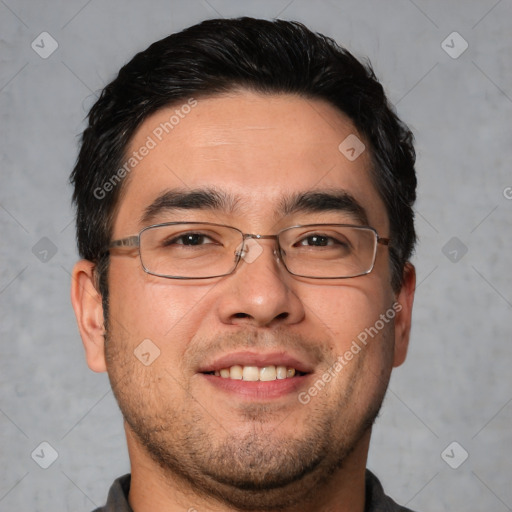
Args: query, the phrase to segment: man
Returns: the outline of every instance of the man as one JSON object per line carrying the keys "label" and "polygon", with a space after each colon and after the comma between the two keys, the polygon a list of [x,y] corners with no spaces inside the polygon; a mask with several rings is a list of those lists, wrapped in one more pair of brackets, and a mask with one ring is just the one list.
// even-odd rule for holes
{"label": "man", "polygon": [[77,237],[81,259],[73,271],[72,300],[90,369],[107,372],[124,420],[132,473],[114,482],[104,511],[337,511],[406,511],[385,495],[376,477],[365,469],[372,425],[381,406],[392,368],[404,362],[408,345],[415,280],[414,268],[409,262],[415,239],[412,208],[416,185],[411,132],[393,113],[373,72],[332,41],[297,23],[246,18],[206,21],[151,45],[125,65],[91,110],[72,180],[77,211]]}

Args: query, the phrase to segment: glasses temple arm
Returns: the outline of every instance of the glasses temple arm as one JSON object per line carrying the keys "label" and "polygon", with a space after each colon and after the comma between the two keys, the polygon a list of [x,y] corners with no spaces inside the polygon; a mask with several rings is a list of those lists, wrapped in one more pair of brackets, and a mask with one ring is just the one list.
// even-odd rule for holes
{"label": "glasses temple arm", "polygon": [[125,238],[111,241],[109,245],[108,246],[109,249],[117,247],[134,247],[139,246],[139,235],[135,235]]}

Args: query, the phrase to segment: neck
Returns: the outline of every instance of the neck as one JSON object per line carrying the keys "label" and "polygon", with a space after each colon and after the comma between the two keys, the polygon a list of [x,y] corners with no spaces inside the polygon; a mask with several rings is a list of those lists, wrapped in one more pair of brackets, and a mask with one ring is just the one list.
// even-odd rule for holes
{"label": "neck", "polygon": [[[239,512],[239,510],[194,487],[180,476],[164,469],[151,458],[129,428],[125,426],[131,465],[131,485],[129,495],[129,502],[134,512],[201,512],[205,511],[218,512]],[[307,501],[300,504],[301,512],[363,512],[365,503],[365,469],[370,437],[370,430],[360,440],[353,451],[344,460],[342,466],[329,476],[328,480],[317,484],[309,490]],[[296,512],[297,505],[287,508],[279,508],[280,512]],[[251,512],[263,512],[271,509],[254,508]]]}

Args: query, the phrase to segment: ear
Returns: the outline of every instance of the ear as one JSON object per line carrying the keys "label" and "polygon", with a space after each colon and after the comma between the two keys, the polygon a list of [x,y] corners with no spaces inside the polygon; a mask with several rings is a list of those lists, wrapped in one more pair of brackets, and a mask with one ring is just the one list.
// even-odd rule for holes
{"label": "ear", "polygon": [[396,298],[395,335],[395,345],[393,366],[396,367],[401,365],[406,358],[409,341],[411,326],[412,311],[416,281],[415,267],[410,263],[406,263],[403,274],[403,284]]}
{"label": "ear", "polygon": [[71,295],[71,301],[76,317],[80,333],[85,350],[87,363],[90,369],[97,372],[102,372],[106,371],[106,364],[104,347],[105,339],[104,319],[101,295],[95,286],[94,263],[87,260],[82,260],[75,264],[72,274]]}

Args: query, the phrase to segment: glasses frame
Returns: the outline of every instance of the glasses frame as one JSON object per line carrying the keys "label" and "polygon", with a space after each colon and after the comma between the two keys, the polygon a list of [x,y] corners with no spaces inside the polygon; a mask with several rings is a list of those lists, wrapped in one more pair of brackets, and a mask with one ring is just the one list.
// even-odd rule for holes
{"label": "glasses frame", "polygon": [[[172,276],[151,272],[144,264],[140,249],[139,252],[139,257],[143,270],[148,274],[168,279],[188,280],[205,279],[211,279],[230,275],[235,272],[244,253],[243,249],[247,239],[254,239],[258,240],[267,239],[274,239],[277,244],[277,250],[274,248],[274,254],[278,259],[289,274],[299,277],[310,279],[326,280],[341,279],[348,279],[369,274],[373,271],[376,259],[378,245],[390,246],[391,238],[380,237],[376,229],[370,226],[362,225],[327,223],[318,223],[302,225],[295,225],[284,228],[273,235],[267,235],[244,233],[239,229],[235,227],[218,223],[195,221],[177,221],[154,224],[141,229],[138,234],[111,241],[104,252],[109,253],[113,248],[136,247],[140,247],[141,236],[145,231],[160,227],[175,225],[197,224],[228,228],[237,231],[242,236],[242,251],[235,251],[235,259],[233,267],[230,272],[213,276],[199,277]],[[372,231],[375,236],[375,241],[371,267],[368,271],[354,275],[338,277],[318,277],[299,274],[290,271],[286,264],[279,238],[282,233],[291,229],[313,227],[315,226],[328,226],[352,228]]]}

